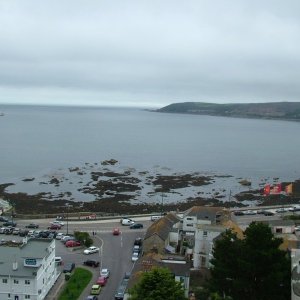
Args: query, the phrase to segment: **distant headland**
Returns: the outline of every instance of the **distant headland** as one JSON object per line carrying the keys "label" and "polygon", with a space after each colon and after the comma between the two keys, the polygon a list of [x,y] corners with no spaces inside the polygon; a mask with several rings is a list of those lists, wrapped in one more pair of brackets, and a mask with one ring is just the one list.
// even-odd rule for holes
{"label": "distant headland", "polygon": [[230,117],[251,118],[268,119],[274,119],[296,121],[300,121],[300,102],[280,102],[258,103],[246,103],[226,104],[222,104],[199,102],[184,102],[182,103],[174,103],[156,110],[154,112],[175,113],[191,114],[204,115],[219,116]]}

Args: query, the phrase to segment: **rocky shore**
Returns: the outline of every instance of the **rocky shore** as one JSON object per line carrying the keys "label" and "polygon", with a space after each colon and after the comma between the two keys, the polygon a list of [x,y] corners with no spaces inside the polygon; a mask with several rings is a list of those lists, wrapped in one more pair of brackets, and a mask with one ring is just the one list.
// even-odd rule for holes
{"label": "rocky shore", "polygon": [[[83,166],[72,167],[67,170],[60,170],[52,174],[48,174],[40,178],[31,177],[22,179],[18,182],[0,184],[0,197],[10,203],[17,215],[54,214],[88,212],[94,212],[100,215],[154,213],[160,213],[168,211],[183,210],[195,205],[202,205],[232,207],[241,207],[261,205],[277,205],[299,203],[300,195],[271,195],[267,197],[263,196],[263,182],[254,187],[251,181],[227,175],[214,174],[186,173],[172,173],[169,169],[157,168],[155,170],[139,171],[133,168],[124,167],[116,160],[112,159],[98,163],[91,164],[87,163]],[[300,183],[296,180],[295,185]]]}

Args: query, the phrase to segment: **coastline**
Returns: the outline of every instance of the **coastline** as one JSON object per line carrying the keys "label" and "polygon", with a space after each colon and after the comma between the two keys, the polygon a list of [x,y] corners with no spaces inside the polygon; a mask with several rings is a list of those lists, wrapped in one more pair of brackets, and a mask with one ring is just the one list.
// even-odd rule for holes
{"label": "coastline", "polygon": [[[60,214],[67,211],[71,213],[86,212],[96,212],[103,215],[112,214],[161,213],[165,211],[184,210],[195,205],[202,205],[232,207],[242,207],[262,205],[272,205],[291,204],[300,202],[299,196],[275,195],[268,197],[263,197],[263,186],[271,181],[275,184],[279,182],[279,178],[260,179],[255,182],[245,178],[239,178],[226,174],[212,174],[196,172],[190,173],[175,173],[167,168],[158,167],[153,170],[144,171],[122,166],[117,160],[112,159],[98,163],[90,164],[86,163],[81,166],[71,167],[65,170],[58,170],[51,174],[45,174],[39,178],[31,177],[23,178],[16,182],[0,184],[0,197],[8,201],[14,208],[16,214],[26,214],[47,213]],[[287,182],[282,185],[291,183]]]}

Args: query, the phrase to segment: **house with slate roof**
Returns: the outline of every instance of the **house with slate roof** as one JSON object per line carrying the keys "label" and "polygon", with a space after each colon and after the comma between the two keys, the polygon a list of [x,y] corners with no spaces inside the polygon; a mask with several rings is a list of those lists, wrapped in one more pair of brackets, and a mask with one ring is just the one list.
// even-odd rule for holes
{"label": "house with slate roof", "polygon": [[167,252],[176,252],[176,248],[178,244],[179,235],[180,219],[175,213],[170,213],[162,218],[154,222],[148,229],[144,238],[143,247],[143,252],[145,253],[156,252],[154,253],[164,254]]}
{"label": "house with slate roof", "polygon": [[0,300],[5,300],[9,299],[14,300],[22,300],[26,299],[35,300],[43,300],[55,282],[59,274],[58,274],[55,262],[55,240],[45,239],[29,239],[20,244],[14,243],[9,244],[5,243],[0,245]]}
{"label": "house with slate roof", "polygon": [[128,289],[132,288],[139,280],[142,274],[149,271],[155,267],[166,268],[174,275],[174,280],[180,282],[181,282],[185,292],[185,296],[188,297],[190,277],[190,266],[191,268],[190,262],[186,261],[184,257],[176,255],[164,255],[153,253],[148,253],[140,258],[135,264],[128,284]]}

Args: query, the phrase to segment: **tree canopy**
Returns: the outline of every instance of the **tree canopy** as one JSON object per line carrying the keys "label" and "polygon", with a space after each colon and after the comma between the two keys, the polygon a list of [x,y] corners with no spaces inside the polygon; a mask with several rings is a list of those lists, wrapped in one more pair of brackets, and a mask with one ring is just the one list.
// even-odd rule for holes
{"label": "tree canopy", "polygon": [[282,243],[282,239],[274,237],[269,226],[265,224],[252,222],[244,232],[245,238],[241,240],[237,238],[236,234],[231,231],[226,231],[223,235],[222,239],[217,240],[213,252],[212,267],[211,272],[212,276],[209,282],[209,287],[210,291],[218,294],[223,298],[237,300],[283,300],[290,299],[290,284],[291,276],[290,259],[286,252],[279,249],[279,245]]}
{"label": "tree canopy", "polygon": [[184,296],[184,290],[180,282],[176,282],[173,276],[168,269],[164,268],[155,268],[150,271],[143,273],[139,282],[129,291],[130,295],[130,300],[182,300],[186,299]]}

